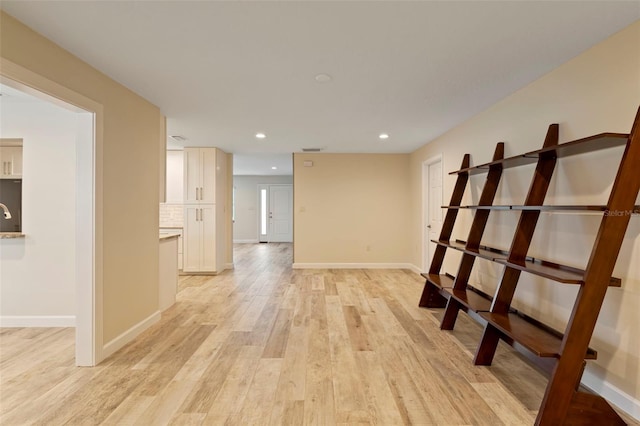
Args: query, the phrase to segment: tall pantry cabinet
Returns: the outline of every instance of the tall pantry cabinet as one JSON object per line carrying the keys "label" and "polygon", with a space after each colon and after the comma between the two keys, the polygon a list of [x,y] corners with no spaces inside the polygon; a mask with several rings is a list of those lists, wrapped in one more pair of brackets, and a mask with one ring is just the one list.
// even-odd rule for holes
{"label": "tall pantry cabinet", "polygon": [[184,224],[183,271],[191,273],[219,273],[225,269],[225,255],[224,251],[225,233],[226,190],[227,186],[226,154],[218,148],[184,148]]}

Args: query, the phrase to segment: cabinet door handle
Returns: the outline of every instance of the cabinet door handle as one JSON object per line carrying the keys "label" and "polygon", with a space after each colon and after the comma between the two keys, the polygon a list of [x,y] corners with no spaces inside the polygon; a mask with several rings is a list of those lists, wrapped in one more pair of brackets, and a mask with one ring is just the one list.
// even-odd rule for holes
{"label": "cabinet door handle", "polygon": [[203,187],[200,187],[200,200],[203,200]]}

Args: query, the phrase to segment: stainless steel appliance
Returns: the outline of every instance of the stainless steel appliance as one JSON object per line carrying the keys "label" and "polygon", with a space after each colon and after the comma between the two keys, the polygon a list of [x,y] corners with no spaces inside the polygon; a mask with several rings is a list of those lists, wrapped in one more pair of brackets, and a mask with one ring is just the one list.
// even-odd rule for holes
{"label": "stainless steel appliance", "polygon": [[11,215],[11,219],[5,219],[4,216],[0,216],[0,232],[22,232],[21,212],[22,210],[22,179],[0,179],[0,203],[4,204],[9,210]]}

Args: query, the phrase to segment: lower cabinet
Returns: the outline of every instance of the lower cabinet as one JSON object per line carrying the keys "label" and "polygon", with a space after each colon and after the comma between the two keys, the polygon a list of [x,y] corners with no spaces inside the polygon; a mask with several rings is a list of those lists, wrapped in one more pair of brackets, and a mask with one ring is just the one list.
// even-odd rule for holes
{"label": "lower cabinet", "polygon": [[201,204],[197,205],[185,205],[184,210],[183,258],[183,272],[216,273],[221,265],[216,265],[216,217],[215,204]]}

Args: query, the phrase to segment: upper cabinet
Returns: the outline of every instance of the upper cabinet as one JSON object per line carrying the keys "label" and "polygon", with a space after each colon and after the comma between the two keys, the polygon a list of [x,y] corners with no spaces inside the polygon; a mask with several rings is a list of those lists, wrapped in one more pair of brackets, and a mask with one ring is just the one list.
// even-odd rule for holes
{"label": "upper cabinet", "polygon": [[22,146],[4,146],[0,146],[0,178],[22,178]]}
{"label": "upper cabinet", "polygon": [[187,204],[211,204],[216,202],[216,148],[184,148],[184,202]]}

